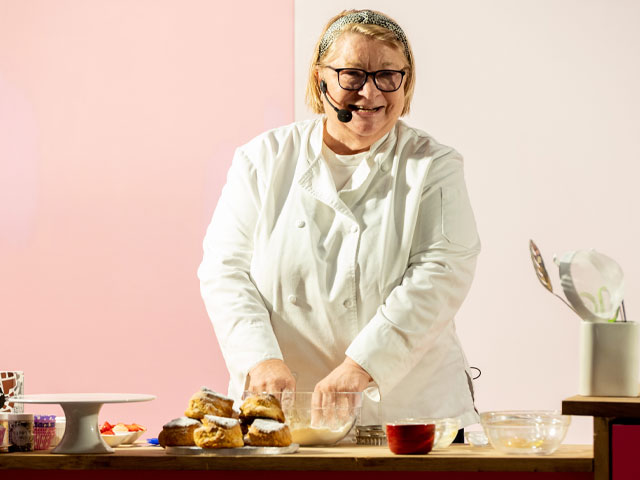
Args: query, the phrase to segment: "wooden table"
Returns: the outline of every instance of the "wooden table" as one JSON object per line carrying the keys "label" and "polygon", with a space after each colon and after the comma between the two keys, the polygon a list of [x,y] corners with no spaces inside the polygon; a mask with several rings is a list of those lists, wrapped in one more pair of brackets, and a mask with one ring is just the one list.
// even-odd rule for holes
{"label": "wooden table", "polygon": [[[594,422],[594,480],[606,480],[620,478],[639,478],[638,473],[640,469],[620,468],[620,463],[626,464],[626,460],[631,465],[638,462],[631,462],[627,455],[619,454],[617,473],[614,476],[613,459],[615,452],[612,431],[615,425],[634,425],[639,423],[640,417],[640,397],[590,397],[577,395],[562,401],[562,413],[570,415],[578,415],[593,416]],[[638,458],[636,453],[634,458]]]}
{"label": "wooden table", "polygon": [[[129,478],[140,479],[145,470],[155,478],[176,478],[179,470],[179,479],[211,478],[215,469],[216,478],[253,479],[274,476],[267,471],[278,471],[278,479],[333,480],[340,478],[388,478],[389,471],[402,471],[405,479],[452,480],[463,479],[488,480],[526,479],[555,480],[565,479],[578,480],[593,480],[593,451],[591,445],[564,445],[552,455],[539,456],[502,454],[491,448],[480,448],[454,444],[445,450],[435,451],[425,455],[394,455],[385,447],[357,446],[340,446],[324,448],[301,448],[296,454],[272,456],[185,456],[167,455],[161,447],[136,446],[128,448],[117,448],[114,455],[67,455],[38,452],[0,454],[0,478],[44,478],[48,480],[84,478],[113,480],[116,469],[118,480]],[[87,470],[92,470],[89,477]]]}

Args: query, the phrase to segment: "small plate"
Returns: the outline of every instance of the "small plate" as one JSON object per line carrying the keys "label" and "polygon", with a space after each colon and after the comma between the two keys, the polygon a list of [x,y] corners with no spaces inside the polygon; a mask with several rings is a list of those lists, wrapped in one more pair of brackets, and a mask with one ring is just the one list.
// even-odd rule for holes
{"label": "small plate", "polygon": [[131,432],[123,432],[125,433],[111,434],[101,434],[102,439],[111,447],[116,447],[123,443],[130,436]]}
{"label": "small plate", "polygon": [[201,448],[196,446],[169,446],[165,447],[166,453],[174,455],[200,455],[223,456],[252,455],[265,455],[288,454],[297,452],[299,448],[299,444],[294,443],[286,447],[273,447],[247,446],[236,448],[210,449]]}

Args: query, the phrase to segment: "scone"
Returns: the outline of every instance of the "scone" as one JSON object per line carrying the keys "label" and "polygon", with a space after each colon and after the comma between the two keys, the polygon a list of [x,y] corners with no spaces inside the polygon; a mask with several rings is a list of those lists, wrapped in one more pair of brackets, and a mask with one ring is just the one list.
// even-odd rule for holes
{"label": "scone", "polygon": [[262,419],[255,419],[249,428],[247,434],[250,445],[257,446],[265,446],[284,447],[289,446],[292,442],[292,438],[289,427],[285,424],[274,420]]}
{"label": "scone", "polygon": [[194,436],[194,431],[202,425],[198,420],[185,417],[180,417],[172,420],[163,426],[163,430],[158,434],[158,441],[161,446],[191,446],[195,445]]}
{"label": "scone", "polygon": [[239,418],[239,421],[241,429],[243,435],[246,435],[251,424],[251,423],[256,419],[252,417],[250,418]]}
{"label": "scone", "polygon": [[224,417],[233,417],[233,399],[214,392],[206,387],[203,387],[191,397],[188,408],[185,412],[185,416],[195,419],[201,419],[206,415],[214,415]]}
{"label": "scone", "polygon": [[250,395],[243,403],[240,409],[240,418],[244,423],[249,424],[256,418],[262,418],[276,420],[277,422],[284,423],[285,419],[279,400],[275,396],[266,393]]}
{"label": "scone", "polygon": [[222,417],[211,415],[205,415],[203,418],[203,426],[195,430],[194,435],[195,443],[198,447],[205,448],[234,448],[244,446],[243,436],[241,430],[239,422],[237,419]]}

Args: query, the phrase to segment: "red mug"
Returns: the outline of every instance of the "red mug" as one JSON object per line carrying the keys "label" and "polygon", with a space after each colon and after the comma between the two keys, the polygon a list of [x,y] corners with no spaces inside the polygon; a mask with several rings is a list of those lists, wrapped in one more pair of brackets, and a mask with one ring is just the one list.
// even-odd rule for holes
{"label": "red mug", "polygon": [[403,422],[391,423],[386,425],[386,429],[388,445],[391,451],[395,454],[426,454],[430,452],[433,446],[436,426],[432,424]]}

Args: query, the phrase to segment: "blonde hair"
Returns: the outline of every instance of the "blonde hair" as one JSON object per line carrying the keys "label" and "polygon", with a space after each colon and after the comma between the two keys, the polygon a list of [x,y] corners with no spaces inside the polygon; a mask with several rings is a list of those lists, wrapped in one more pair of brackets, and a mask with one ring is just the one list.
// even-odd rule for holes
{"label": "blonde hair", "polygon": [[[309,71],[308,81],[306,89],[306,101],[314,113],[325,113],[324,106],[322,99],[322,93],[318,84],[316,73],[323,60],[330,58],[333,53],[336,40],[343,34],[348,32],[361,34],[383,42],[403,53],[408,63],[407,72],[403,83],[404,87],[404,104],[401,116],[409,113],[411,100],[413,95],[415,82],[415,70],[413,60],[413,53],[409,42],[403,43],[394,32],[382,26],[365,23],[348,23],[342,27],[321,55],[321,47],[326,33],[333,24],[343,17],[356,13],[365,12],[361,10],[345,10],[329,20],[324,28],[314,49]],[[373,11],[373,13],[383,16],[395,23],[393,19],[379,12]]]}

